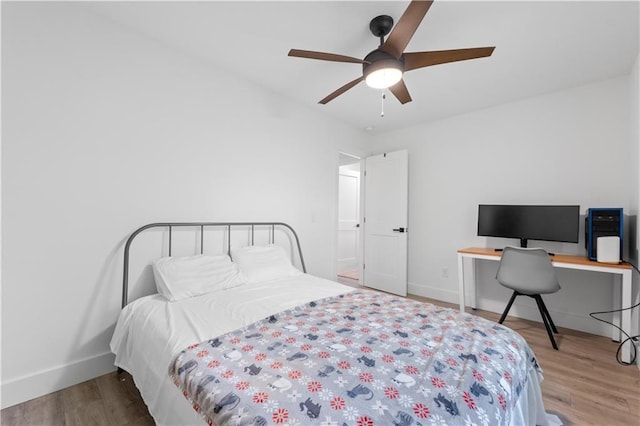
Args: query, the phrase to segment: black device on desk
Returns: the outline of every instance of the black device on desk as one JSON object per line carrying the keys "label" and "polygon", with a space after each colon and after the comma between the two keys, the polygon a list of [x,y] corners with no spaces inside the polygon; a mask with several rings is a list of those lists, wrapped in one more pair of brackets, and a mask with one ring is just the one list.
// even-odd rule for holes
{"label": "black device on desk", "polygon": [[600,237],[619,237],[618,257],[622,260],[623,248],[623,208],[588,208],[585,220],[585,247],[587,250],[587,255],[590,260],[598,261],[598,251],[597,242]]}
{"label": "black device on desk", "polygon": [[578,243],[579,239],[580,205],[498,205],[480,204],[478,208],[478,236],[483,236],[520,239],[520,247],[527,247],[528,240],[552,241],[561,242]]}

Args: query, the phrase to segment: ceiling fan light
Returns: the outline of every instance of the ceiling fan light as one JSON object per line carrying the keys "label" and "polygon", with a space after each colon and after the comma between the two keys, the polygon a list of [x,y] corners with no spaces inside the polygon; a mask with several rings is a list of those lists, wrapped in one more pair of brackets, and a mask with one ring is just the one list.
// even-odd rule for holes
{"label": "ceiling fan light", "polygon": [[394,85],[400,81],[403,73],[400,69],[394,68],[382,68],[369,73],[365,79],[367,86],[378,89],[384,89]]}
{"label": "ceiling fan light", "polygon": [[363,68],[363,73],[365,78],[366,84],[370,87],[378,89],[384,89],[394,85],[402,79],[403,71],[403,64],[395,58],[390,58],[386,57],[380,58],[376,58],[375,55],[379,56],[383,55],[388,56],[385,52],[375,51],[364,59],[371,60],[371,64],[366,64]]}

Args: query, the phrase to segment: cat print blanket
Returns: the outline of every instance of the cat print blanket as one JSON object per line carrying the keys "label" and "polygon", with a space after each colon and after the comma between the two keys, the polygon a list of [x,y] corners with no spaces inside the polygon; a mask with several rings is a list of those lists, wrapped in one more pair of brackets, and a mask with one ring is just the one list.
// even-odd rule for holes
{"label": "cat print blanket", "polygon": [[459,424],[494,425],[509,424],[511,413],[532,369],[539,369],[536,360],[523,338],[508,328],[470,314],[368,290],[358,291],[309,303],[256,322],[248,326],[204,342],[193,344],[178,354],[169,368],[169,375],[209,425],[350,425],[359,426],[388,425],[436,425]]}

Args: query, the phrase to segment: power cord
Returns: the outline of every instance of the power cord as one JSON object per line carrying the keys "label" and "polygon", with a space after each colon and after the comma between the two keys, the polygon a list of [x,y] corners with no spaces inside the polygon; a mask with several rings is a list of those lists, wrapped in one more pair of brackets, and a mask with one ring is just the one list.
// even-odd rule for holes
{"label": "power cord", "polygon": [[[624,331],[621,327],[609,321],[596,317],[596,315],[605,314],[610,314],[633,309],[640,306],[640,302],[629,307],[606,311],[596,312],[589,313],[589,316],[596,320],[612,326],[619,330],[626,338],[620,342],[616,354],[616,361],[622,365],[635,365],[638,354],[637,351],[636,343],[640,337],[640,335],[631,336]],[[631,343],[631,347],[633,348],[632,357],[630,362],[624,362],[621,358],[621,352],[623,345],[630,341]],[[632,266],[633,269],[640,274],[640,270],[632,263],[628,261],[623,261]]]}

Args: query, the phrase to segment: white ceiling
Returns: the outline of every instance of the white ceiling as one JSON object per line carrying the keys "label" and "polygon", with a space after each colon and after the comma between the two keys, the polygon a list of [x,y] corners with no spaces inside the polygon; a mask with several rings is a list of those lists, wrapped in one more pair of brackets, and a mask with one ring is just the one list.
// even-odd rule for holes
{"label": "white ceiling", "polygon": [[384,105],[385,116],[381,118],[381,92],[360,84],[326,105],[316,103],[339,87],[361,75],[361,65],[287,57],[290,48],[330,52],[361,58],[378,46],[378,40],[369,31],[369,21],[379,14],[389,14],[397,21],[407,6],[407,1],[238,2],[101,2],[76,4],[104,17],[242,76],[270,90],[362,129],[369,127],[378,132],[412,125],[604,79],[629,74],[639,52],[640,2],[584,1],[501,1],[435,1],[405,51],[420,51],[490,46],[497,46],[491,57],[423,68],[405,74],[405,80],[414,101],[403,106],[389,93]]}

